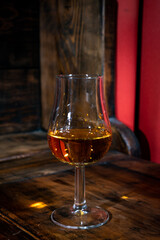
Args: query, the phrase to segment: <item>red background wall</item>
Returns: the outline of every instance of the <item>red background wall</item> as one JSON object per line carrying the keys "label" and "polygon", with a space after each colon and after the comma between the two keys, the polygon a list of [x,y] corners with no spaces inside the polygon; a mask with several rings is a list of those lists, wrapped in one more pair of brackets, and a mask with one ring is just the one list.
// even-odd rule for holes
{"label": "red background wall", "polygon": [[[139,100],[138,113],[139,118],[137,122],[139,123],[138,127],[141,134],[137,136],[139,139],[141,146],[143,152],[149,153],[143,157],[150,158],[154,162],[160,163],[160,140],[159,142],[160,131],[160,58],[160,0],[143,0],[142,18],[142,39],[137,39],[138,28],[138,22],[139,0],[118,0],[118,10],[117,33],[117,68],[116,75],[117,73],[116,82],[116,117],[123,122],[133,130],[135,129],[135,110],[136,112],[135,105],[136,99]],[[137,40],[141,41],[141,53],[140,82],[140,92],[136,92],[137,54]],[[136,94],[140,94],[138,98]]]}
{"label": "red background wall", "polygon": [[117,31],[117,42],[116,77],[116,117],[133,130],[134,130],[135,105],[136,87],[136,78],[137,56],[137,38],[138,20],[138,16],[139,0],[118,0],[118,8]]}
{"label": "red background wall", "polygon": [[155,162],[160,162],[160,101],[160,0],[145,0],[143,5],[143,14],[142,37],[141,62],[141,70],[140,93],[140,101],[139,124],[139,128],[147,138],[149,144],[151,160]]}

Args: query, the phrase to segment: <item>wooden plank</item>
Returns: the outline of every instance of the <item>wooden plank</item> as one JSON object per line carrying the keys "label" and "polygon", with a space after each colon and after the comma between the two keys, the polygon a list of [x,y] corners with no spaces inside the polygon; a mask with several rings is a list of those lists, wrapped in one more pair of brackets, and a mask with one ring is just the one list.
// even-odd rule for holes
{"label": "wooden plank", "polygon": [[111,116],[115,116],[115,86],[116,66],[116,47],[117,19],[117,1],[115,0],[107,0],[105,1],[104,2],[104,16],[105,20],[104,29],[104,72],[106,99],[106,103],[107,101],[109,106],[108,108],[110,118]]}
{"label": "wooden plank", "polygon": [[3,240],[9,239],[14,240],[21,239],[26,240],[30,240],[39,239],[31,235],[27,231],[17,224],[14,223],[9,219],[7,217],[0,214],[0,225],[3,230],[3,233],[0,233],[0,239]]}
{"label": "wooden plank", "polygon": [[[36,143],[36,146],[40,144],[37,144],[39,140],[37,139],[33,141],[29,138],[29,142],[26,138],[24,142],[27,146],[27,142],[32,145],[30,147],[30,153],[28,150],[29,150],[27,147],[27,152],[25,154],[23,147],[22,148],[24,153],[22,154],[21,155],[19,151],[19,154],[13,155],[9,157],[8,155],[7,160],[6,162],[6,158],[0,158],[0,184],[4,183],[13,182],[23,181],[24,180],[48,175],[55,174],[58,172],[69,170],[74,168],[71,166],[63,163],[59,161],[52,155],[50,149],[45,145],[47,144],[43,141],[41,142],[39,151],[33,147],[34,143]],[[98,163],[103,164],[110,164],[110,162],[115,162],[115,153],[116,155],[116,160],[123,164],[122,158],[123,159],[128,158],[128,156],[120,153],[109,151],[105,157]],[[15,142],[18,146],[18,142],[20,139],[24,139],[24,137],[26,137],[21,135],[22,138],[16,139],[15,137]],[[37,136],[41,136],[38,133]],[[9,147],[14,148],[12,144],[13,147]]]}
{"label": "wooden plank", "polygon": [[[6,216],[14,222],[16,222],[34,236],[42,240],[47,239],[94,239],[131,240],[138,240],[142,239],[149,240],[158,240],[160,235],[159,223],[160,217],[160,180],[156,171],[154,177],[143,173],[143,168],[145,168],[145,163],[139,165],[139,171],[135,171],[131,169],[129,163],[132,164],[132,159],[126,156],[126,159],[121,156],[123,163],[123,167],[118,167],[118,156],[112,154],[112,160],[109,165],[102,166],[98,165],[93,165],[86,168],[86,194],[88,202],[102,207],[109,210],[111,218],[110,222],[99,228],[88,230],[71,230],[59,228],[51,222],[50,217],[52,210],[65,204],[72,203],[73,199],[74,178],[73,171],[63,171],[53,175],[48,175],[38,178],[31,179],[23,182],[1,184],[0,188],[1,194],[0,202],[1,208],[1,213]],[[160,169],[159,165],[153,164],[155,169]],[[39,203],[39,208],[35,207],[34,203]],[[2,229],[0,226],[0,233]],[[135,159],[136,162],[140,161]],[[114,163],[115,159],[116,165]]]}
{"label": "wooden plank", "polygon": [[0,17],[0,92],[0,134],[6,134],[14,132],[21,132],[35,130],[40,127],[40,82],[39,69],[40,65],[39,56],[39,2],[38,0],[19,2],[20,1],[5,0],[1,0]]}
{"label": "wooden plank", "polygon": [[[89,0],[85,1],[77,0],[79,1],[60,1],[56,2],[52,0],[43,0],[41,3],[41,16],[40,18],[41,26],[40,30],[41,34],[41,78],[42,100],[42,121],[43,127],[47,128],[51,109],[54,99],[55,75],[61,73],[65,74],[72,73],[102,73],[102,46],[101,41],[102,35],[101,28],[100,1]],[[94,42],[90,40],[94,38]]]}
{"label": "wooden plank", "polygon": [[[10,145],[10,148],[14,150],[10,151],[13,155],[1,158],[0,159],[0,183],[14,182],[21,181],[32,178],[54,174],[57,172],[68,170],[73,168],[72,166],[59,162],[51,153],[46,142],[39,138],[45,137],[40,134],[32,135],[32,141],[29,136],[29,140],[25,139],[25,135],[20,138],[15,139],[15,145],[19,145],[19,141],[23,139],[24,145],[21,145],[22,148],[20,148],[18,154],[14,145]],[[134,172],[140,175],[149,176],[155,178],[160,179],[160,168],[157,168],[157,165],[144,160],[135,158],[122,153],[113,151],[109,151],[104,157],[104,158],[99,161],[98,164],[103,165],[104,168],[111,166],[112,168],[125,170],[130,172]],[[19,152],[22,150],[23,154]],[[12,151],[15,153],[17,154],[13,154]],[[35,136],[36,135],[38,136],[38,138]]]}
{"label": "wooden plank", "polygon": [[26,68],[39,68],[39,1],[37,0],[27,1],[23,1],[1,0],[0,15],[0,69]]}
{"label": "wooden plank", "polygon": [[40,51],[41,59],[40,57],[41,73],[41,94],[42,120],[42,124],[43,128],[47,129],[48,127],[51,110],[53,104],[55,92],[55,75],[58,74],[57,65],[58,65],[56,53],[56,37],[57,31],[56,4],[56,0],[44,0],[40,1]]}
{"label": "wooden plank", "polygon": [[23,70],[15,69],[13,70],[0,70],[0,80],[1,78],[0,87],[0,134],[4,134],[8,133],[29,131],[38,129],[40,126],[40,100],[39,77],[39,70],[35,69],[27,69]]}
{"label": "wooden plank", "polygon": [[39,153],[44,150],[48,150],[49,152],[49,149],[47,141],[47,133],[43,131],[32,131],[34,132],[24,133],[12,134],[8,134],[0,136],[0,162],[8,160],[16,160],[27,157],[30,157],[36,153]]}
{"label": "wooden plank", "polygon": [[17,159],[11,159],[10,161],[0,162],[0,183],[17,182],[42,176],[54,174],[58,172],[65,171],[68,169],[72,169],[73,167],[69,165],[64,164],[55,159],[52,155],[50,151],[51,150],[42,150],[37,153],[38,152],[32,152],[32,155],[23,155],[17,156]]}
{"label": "wooden plank", "polygon": [[[114,91],[113,86],[114,77],[113,73],[114,65],[114,58],[115,50],[114,45],[115,41],[115,23],[116,19],[114,14],[112,18],[106,17],[107,24],[106,31],[109,31],[108,36],[106,33],[105,42],[105,65],[104,62],[104,23],[103,21],[105,12],[103,8],[103,1],[88,0],[86,1],[77,0],[71,1],[67,0],[67,1],[44,0],[40,2],[40,35],[41,42],[40,46],[41,52],[41,80],[42,102],[42,124],[44,128],[47,128],[50,114],[54,99],[55,81],[55,75],[61,73],[65,74],[70,73],[94,73],[103,74],[104,68],[111,69],[112,74],[108,75],[108,71],[105,75],[105,78],[107,91],[111,97]],[[109,105],[114,103],[113,98],[109,97]],[[112,9],[112,1],[107,1],[106,5],[110,4]],[[113,115],[113,109],[109,112]],[[113,31],[111,30],[114,25]],[[106,14],[108,14],[107,10]]]}

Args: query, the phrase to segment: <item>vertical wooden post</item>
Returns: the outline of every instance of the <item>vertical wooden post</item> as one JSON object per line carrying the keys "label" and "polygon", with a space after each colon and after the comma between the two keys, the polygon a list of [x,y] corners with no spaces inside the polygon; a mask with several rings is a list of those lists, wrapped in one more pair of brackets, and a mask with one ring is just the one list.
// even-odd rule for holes
{"label": "vertical wooden post", "polygon": [[[115,16],[111,14],[112,18],[110,24],[110,15],[108,15],[104,18],[105,13],[104,4],[104,0],[96,1],[98,0],[63,0],[59,1],[55,0],[42,0],[40,3],[40,18],[41,60],[41,80],[42,122],[42,126],[47,129],[48,125],[49,117],[53,103],[55,83],[55,75],[60,73],[64,74],[73,73],[94,73],[101,74],[105,73],[105,81],[107,81],[106,87],[111,88],[113,93],[112,81],[113,81],[114,58],[111,52],[114,51],[113,46],[115,42],[113,35],[115,36],[115,25],[113,24]],[[111,0],[107,1],[107,5],[113,5]],[[104,20],[109,22],[106,28],[104,25]],[[105,34],[106,30],[109,31],[109,37]],[[110,93],[110,89],[108,89],[106,93]],[[107,42],[107,47],[103,44]],[[107,58],[103,57],[107,54]],[[112,74],[108,68],[111,69]],[[108,10],[106,14],[109,14]],[[105,36],[105,42],[104,39],[104,34]],[[112,30],[112,25],[114,29]]]}

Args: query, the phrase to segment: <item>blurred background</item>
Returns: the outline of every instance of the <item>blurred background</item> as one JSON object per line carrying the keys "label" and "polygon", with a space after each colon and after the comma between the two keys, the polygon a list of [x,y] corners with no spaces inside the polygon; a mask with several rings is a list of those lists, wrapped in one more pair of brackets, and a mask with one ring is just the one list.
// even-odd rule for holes
{"label": "blurred background", "polygon": [[160,19],[159,15],[160,9],[160,0],[99,0],[77,0],[31,0],[26,1],[10,0],[1,0],[0,9],[0,126],[0,132],[1,138],[10,134],[31,132],[37,130],[46,130],[48,126],[49,116],[53,102],[55,83],[55,75],[61,73],[98,73],[104,75],[106,95],[110,117],[114,117],[119,120],[131,129],[135,134],[139,141],[141,149],[141,157],[154,162],[160,163],[160,143],[159,139],[160,131],[160,57]]}

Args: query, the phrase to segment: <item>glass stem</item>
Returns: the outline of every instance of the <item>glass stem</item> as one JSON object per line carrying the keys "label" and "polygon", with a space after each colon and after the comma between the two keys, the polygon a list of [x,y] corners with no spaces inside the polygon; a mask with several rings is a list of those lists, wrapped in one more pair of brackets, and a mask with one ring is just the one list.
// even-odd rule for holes
{"label": "glass stem", "polygon": [[86,208],[87,206],[86,207],[85,191],[85,166],[83,165],[81,166],[76,166],[75,169],[75,189],[74,204],[73,206],[74,210],[82,210]]}

